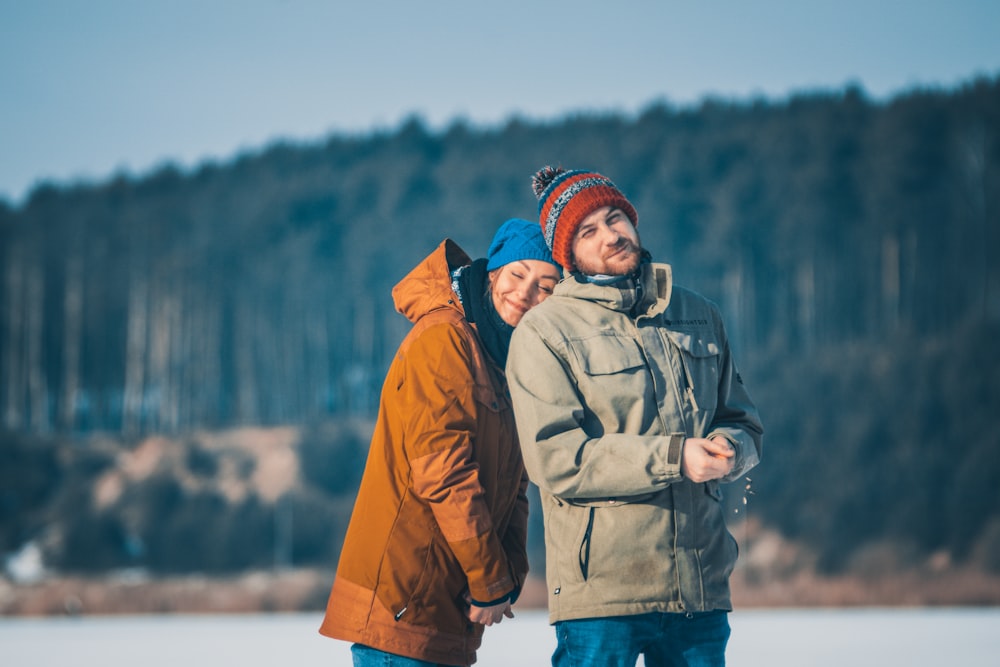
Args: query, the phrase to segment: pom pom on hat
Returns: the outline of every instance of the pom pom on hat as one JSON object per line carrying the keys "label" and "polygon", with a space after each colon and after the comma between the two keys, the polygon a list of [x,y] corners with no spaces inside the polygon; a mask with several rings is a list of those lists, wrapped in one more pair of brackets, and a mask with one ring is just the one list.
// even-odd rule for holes
{"label": "pom pom on hat", "polygon": [[495,234],[488,251],[487,258],[487,270],[491,271],[515,261],[530,259],[544,261],[559,267],[558,263],[554,260],[537,223],[522,219],[514,218],[508,220],[502,224]]}
{"label": "pom pom on hat", "polygon": [[634,207],[612,181],[599,173],[581,170],[566,171],[560,167],[545,166],[532,176],[532,188],[539,200],[539,221],[546,243],[551,250],[555,260],[567,270],[573,271],[572,252],[572,241],[581,222],[592,212],[607,205],[621,209],[636,226],[638,217]]}

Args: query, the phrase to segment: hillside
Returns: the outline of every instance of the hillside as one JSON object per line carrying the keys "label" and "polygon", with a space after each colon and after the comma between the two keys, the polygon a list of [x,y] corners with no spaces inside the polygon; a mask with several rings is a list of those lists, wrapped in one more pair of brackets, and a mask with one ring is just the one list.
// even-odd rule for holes
{"label": "hillside", "polygon": [[1000,438],[990,419],[1000,406],[1000,263],[1000,79],[978,79],[953,90],[915,90],[879,104],[855,88],[770,101],[707,101],[695,108],[650,107],[634,117],[580,115],[544,125],[513,120],[501,128],[477,129],[460,124],[432,134],[415,118],[393,131],[363,136],[332,136],[314,145],[277,145],[185,172],[168,165],[142,177],[124,174],[98,186],[43,184],[18,208],[0,203],[0,551],[8,563],[36,550],[51,573],[93,576],[123,569],[159,577],[333,567],[361,466],[383,374],[408,323],[392,309],[390,287],[447,235],[477,257],[504,218],[536,215],[529,177],[542,164],[592,168],[609,175],[637,206],[642,241],[657,260],[672,263],[677,281],[716,300],[724,313],[738,364],[765,422],[764,462],[727,498],[737,524],[746,492],[753,534],[789,545],[788,576],[879,578],[895,570],[929,583],[940,572],[992,578],[1000,574]]}
{"label": "hillside", "polygon": [[[195,434],[182,440],[153,436],[131,445],[106,440],[57,444],[40,442],[22,443],[33,453],[45,453],[32,465],[20,462],[19,473],[36,481],[31,494],[46,501],[23,511],[15,522],[6,517],[5,527],[44,526],[37,540],[7,560],[6,577],[0,577],[0,615],[135,613],[241,613],[267,611],[318,611],[324,609],[357,480],[337,480],[342,464],[363,451],[353,432],[329,427],[318,432],[344,437],[352,445],[337,447],[317,434],[286,427]],[[1000,605],[1000,575],[979,564],[956,564],[942,552],[922,561],[900,562],[896,551],[884,545],[861,550],[844,573],[828,575],[817,574],[818,554],[762,525],[752,501],[732,516],[730,527],[740,546],[742,556],[732,580],[734,601],[738,608],[826,606]],[[532,496],[534,522],[529,540],[533,574],[518,604],[523,608],[545,608],[544,561],[537,496]],[[45,481],[37,463],[47,458]],[[165,488],[173,489],[173,500],[165,502]],[[121,535],[122,526],[133,526],[130,533]]]}

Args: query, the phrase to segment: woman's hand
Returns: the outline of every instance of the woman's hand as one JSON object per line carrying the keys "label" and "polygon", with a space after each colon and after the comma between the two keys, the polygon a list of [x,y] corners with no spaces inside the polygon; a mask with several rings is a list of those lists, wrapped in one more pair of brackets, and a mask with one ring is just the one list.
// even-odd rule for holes
{"label": "woman's hand", "polygon": [[467,590],[463,595],[467,605],[466,614],[471,621],[485,626],[490,626],[496,623],[500,623],[504,617],[512,618],[514,617],[509,600],[490,606],[477,606],[472,604],[472,599]]}

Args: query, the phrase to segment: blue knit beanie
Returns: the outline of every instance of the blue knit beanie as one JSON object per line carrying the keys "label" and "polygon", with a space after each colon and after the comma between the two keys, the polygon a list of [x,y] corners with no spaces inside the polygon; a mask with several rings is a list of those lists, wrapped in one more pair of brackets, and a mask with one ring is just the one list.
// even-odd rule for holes
{"label": "blue knit beanie", "polygon": [[487,258],[487,270],[491,271],[512,262],[527,259],[541,260],[549,263],[561,270],[558,264],[554,259],[546,243],[539,224],[522,219],[512,218],[503,223],[496,233],[489,248]]}

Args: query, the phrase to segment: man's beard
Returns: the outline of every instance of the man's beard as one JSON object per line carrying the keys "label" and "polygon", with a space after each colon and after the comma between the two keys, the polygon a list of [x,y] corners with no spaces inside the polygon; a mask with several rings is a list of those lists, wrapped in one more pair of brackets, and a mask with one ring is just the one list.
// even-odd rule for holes
{"label": "man's beard", "polygon": [[640,246],[628,239],[623,239],[620,245],[624,251],[604,260],[594,262],[577,259],[575,263],[578,271],[586,275],[602,275],[623,276],[631,274],[639,268],[643,252]]}

